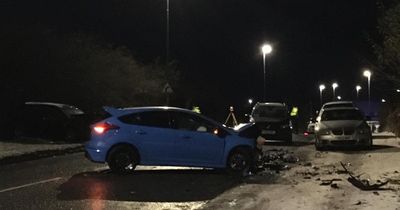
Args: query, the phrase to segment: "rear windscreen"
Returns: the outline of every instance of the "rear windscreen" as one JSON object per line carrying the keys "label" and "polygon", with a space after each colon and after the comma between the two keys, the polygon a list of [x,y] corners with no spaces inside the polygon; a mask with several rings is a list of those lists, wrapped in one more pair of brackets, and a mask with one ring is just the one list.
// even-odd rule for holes
{"label": "rear windscreen", "polygon": [[287,118],[288,115],[287,110],[285,107],[279,106],[260,106],[255,108],[253,112],[253,115],[260,117],[273,118],[278,118],[282,119],[283,118]]}

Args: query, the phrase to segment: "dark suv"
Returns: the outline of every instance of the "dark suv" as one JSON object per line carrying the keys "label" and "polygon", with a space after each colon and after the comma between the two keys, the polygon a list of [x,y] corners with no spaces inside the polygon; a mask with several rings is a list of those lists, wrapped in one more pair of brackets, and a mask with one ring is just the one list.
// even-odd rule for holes
{"label": "dark suv", "polygon": [[257,103],[253,108],[252,112],[250,116],[250,121],[255,122],[258,127],[261,131],[261,136],[265,138],[268,141],[281,141],[292,142],[292,124],[288,112],[288,108],[285,104],[281,103]]}
{"label": "dark suv", "polygon": [[87,140],[90,132],[88,119],[84,112],[78,108],[70,105],[56,103],[42,102],[26,102],[18,113],[15,121],[14,130],[14,134],[16,138],[25,137],[42,138],[56,140],[79,141],[83,141]]}

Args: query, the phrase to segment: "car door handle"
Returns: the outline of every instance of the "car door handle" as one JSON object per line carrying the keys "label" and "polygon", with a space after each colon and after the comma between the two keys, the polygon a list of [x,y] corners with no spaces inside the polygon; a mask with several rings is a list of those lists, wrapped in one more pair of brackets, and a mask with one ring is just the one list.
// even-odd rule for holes
{"label": "car door handle", "polygon": [[146,132],[141,130],[137,130],[136,129],[135,134],[143,135],[147,133]]}

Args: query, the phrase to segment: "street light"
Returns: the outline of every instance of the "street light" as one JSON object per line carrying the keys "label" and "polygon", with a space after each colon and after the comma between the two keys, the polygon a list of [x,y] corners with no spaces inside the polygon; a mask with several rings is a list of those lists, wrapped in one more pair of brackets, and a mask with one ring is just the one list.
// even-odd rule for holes
{"label": "street light", "polygon": [[320,96],[320,101],[321,107],[323,102],[322,99],[322,91],[326,88],[324,84],[322,84],[319,86]]}
{"label": "street light", "polygon": [[266,55],[271,53],[272,51],[272,46],[268,44],[264,44],[261,48],[261,50],[263,54],[263,69],[264,79],[263,98],[264,102],[266,98]]}
{"label": "street light", "polygon": [[371,98],[370,89],[370,82],[371,76],[372,74],[370,70],[366,69],[365,71],[364,69],[363,76],[366,77],[367,77],[368,81],[368,111],[370,115]]}
{"label": "street light", "polygon": [[357,85],[356,87],[356,91],[357,101],[359,97],[359,91],[363,88],[359,85]]}
{"label": "street light", "polygon": [[249,106],[250,105],[254,102],[253,101],[252,99],[248,99]]}
{"label": "street light", "polygon": [[342,99],[341,96],[337,96],[337,99],[340,100]]}
{"label": "street light", "polygon": [[338,86],[338,84],[337,83],[333,83],[332,85],[333,91],[333,100],[335,100],[335,90]]}
{"label": "street light", "polygon": [[170,40],[170,4],[169,0],[166,0],[166,63],[168,64],[169,60],[169,56]]}

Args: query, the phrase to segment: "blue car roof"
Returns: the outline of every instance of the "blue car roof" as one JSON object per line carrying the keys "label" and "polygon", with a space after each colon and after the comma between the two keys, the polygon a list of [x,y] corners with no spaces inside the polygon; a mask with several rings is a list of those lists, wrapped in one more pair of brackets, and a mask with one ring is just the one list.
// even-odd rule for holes
{"label": "blue car roof", "polygon": [[176,107],[160,106],[153,106],[137,107],[117,108],[106,106],[102,108],[110,114],[115,117],[117,117],[128,114],[146,111],[154,111],[165,110],[182,112],[191,114],[196,115],[202,118],[206,119],[222,126],[229,130],[225,125],[212,119],[205,116],[197,113],[191,110]]}
{"label": "blue car roof", "polygon": [[119,116],[125,114],[138,112],[147,111],[167,110],[173,110],[192,113],[198,114],[194,112],[193,111],[181,108],[164,106],[155,106],[137,107],[118,108],[117,108],[106,106],[102,108],[110,114],[114,116]]}

